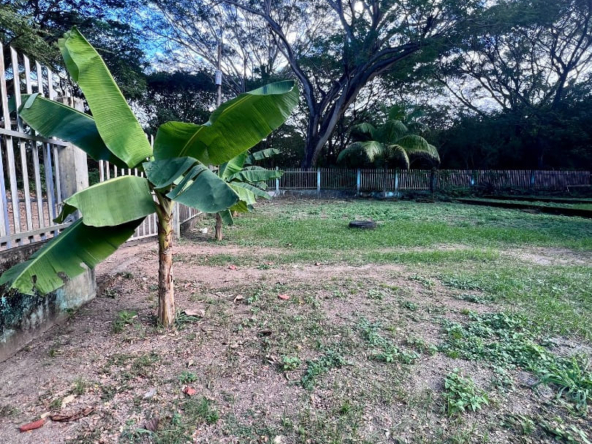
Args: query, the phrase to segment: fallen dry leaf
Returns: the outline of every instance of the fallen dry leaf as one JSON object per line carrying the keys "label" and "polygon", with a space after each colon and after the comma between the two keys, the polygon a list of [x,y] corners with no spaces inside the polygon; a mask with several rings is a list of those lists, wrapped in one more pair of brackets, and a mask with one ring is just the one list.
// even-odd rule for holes
{"label": "fallen dry leaf", "polygon": [[62,408],[73,401],[74,401],[75,397],[75,395],[69,395],[62,399],[61,406]]}
{"label": "fallen dry leaf", "polygon": [[25,432],[33,430],[40,428],[44,425],[46,420],[44,419],[39,419],[39,420],[20,426],[19,429],[20,433]]}
{"label": "fallen dry leaf", "polygon": [[191,396],[195,395],[197,392],[198,391],[194,388],[189,386],[187,386],[183,389],[183,393],[187,394],[185,395]]}
{"label": "fallen dry leaf", "polygon": [[245,299],[244,298],[242,295],[239,295],[235,297],[233,301],[235,303],[239,302]]}
{"label": "fallen dry leaf", "polygon": [[282,300],[289,300],[290,298],[290,296],[286,294],[282,294],[278,295],[278,298]]}
{"label": "fallen dry leaf", "polygon": [[160,421],[158,417],[155,417],[145,422],[143,429],[153,432],[156,432],[158,429],[159,421]]}
{"label": "fallen dry leaf", "polygon": [[205,310],[201,309],[187,309],[183,312],[188,316],[199,317],[203,318],[205,315]]}
{"label": "fallen dry leaf", "polygon": [[82,409],[77,412],[70,414],[61,414],[51,415],[50,418],[52,421],[59,422],[66,422],[75,421],[90,414],[95,410],[94,407],[89,407]]}

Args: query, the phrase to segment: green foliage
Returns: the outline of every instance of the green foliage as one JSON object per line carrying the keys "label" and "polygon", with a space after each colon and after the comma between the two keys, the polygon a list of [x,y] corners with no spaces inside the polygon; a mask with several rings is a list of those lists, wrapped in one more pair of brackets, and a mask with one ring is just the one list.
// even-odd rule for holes
{"label": "green foliage", "polygon": [[196,381],[197,381],[197,376],[195,373],[188,371],[183,371],[179,376],[178,378],[181,383],[185,384],[192,383]]}
{"label": "green foliage", "polygon": [[[236,190],[210,170],[211,162],[224,163],[244,153],[285,121],[298,102],[298,91],[293,81],[278,82],[244,94],[220,106],[203,126],[170,121],[159,129],[153,151],[143,130],[102,58],[76,27],[58,41],[67,70],[84,94],[92,115],[86,115],[62,105],[57,105],[37,95],[29,95],[19,111],[29,126],[46,137],[58,137],[81,146],[95,160],[108,160],[120,166],[143,169],[147,178],[131,176],[115,178],[93,186],[68,198],[57,221],[63,222],[78,209],[82,217],[24,263],[18,265],[2,275],[0,282],[27,294],[33,294],[34,289],[46,294],[64,285],[60,273],[72,278],[86,270],[81,264],[92,268],[111,254],[130,236],[146,216],[156,212],[159,220],[161,246],[168,241],[173,200],[204,212],[215,213],[226,210],[245,197],[256,195],[245,186]],[[169,288],[173,282],[162,282],[161,288]],[[163,299],[172,292],[162,292]],[[160,319],[168,326],[170,319]]]}
{"label": "green foliage", "polygon": [[419,355],[413,351],[409,352],[398,348],[388,339],[383,336],[379,333],[380,323],[372,323],[367,320],[362,318],[358,324],[358,328],[363,339],[374,349],[370,355],[370,359],[386,363],[399,362],[405,364],[414,364],[419,357]]}
{"label": "green foliage", "polygon": [[469,408],[473,412],[480,409],[484,405],[489,405],[488,396],[481,390],[477,388],[471,379],[461,376],[459,369],[455,369],[446,376],[444,386],[444,398],[446,402],[446,410],[449,415],[453,415],[463,413]]}
{"label": "green foliage", "polygon": [[281,362],[281,367],[283,371],[292,371],[297,369],[301,364],[301,360],[296,356],[283,356]]}
{"label": "green foliage", "polygon": [[112,324],[111,329],[113,333],[120,333],[124,330],[125,326],[133,323],[133,319],[137,318],[137,312],[133,311],[121,310],[123,311],[118,312],[116,317]]}
{"label": "green foliage", "polygon": [[311,390],[316,384],[317,378],[335,368],[340,368],[347,364],[345,358],[338,352],[332,349],[328,349],[322,356],[314,360],[307,361],[307,368],[301,379],[301,383],[304,388]]}
{"label": "green foliage", "polygon": [[582,357],[575,356],[568,358],[555,356],[544,344],[539,327],[523,315],[500,313],[480,314],[469,313],[470,322],[465,325],[445,321],[445,330],[447,334],[447,340],[439,349],[451,357],[479,361],[486,361],[505,368],[519,367],[531,372],[539,378],[539,384],[548,384],[557,389],[557,398],[564,397],[573,402],[579,411],[587,411],[592,392],[592,371],[587,360]]}
{"label": "green foliage", "polygon": [[384,166],[395,164],[408,170],[414,160],[424,159],[435,165],[440,164],[440,158],[436,148],[428,143],[423,137],[412,134],[406,125],[395,117],[401,117],[399,113],[393,112],[384,124],[376,128],[367,122],[354,126],[351,130],[351,135],[354,142],[343,150],[339,155],[337,161],[347,163],[352,166],[361,166],[365,163],[376,164]]}

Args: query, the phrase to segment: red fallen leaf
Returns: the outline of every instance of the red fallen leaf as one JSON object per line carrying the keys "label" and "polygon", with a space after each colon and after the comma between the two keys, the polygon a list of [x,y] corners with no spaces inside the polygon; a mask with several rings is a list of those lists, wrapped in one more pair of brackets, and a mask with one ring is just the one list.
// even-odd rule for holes
{"label": "red fallen leaf", "polygon": [[83,417],[87,416],[95,410],[94,407],[89,407],[72,414],[66,415],[59,415],[61,414],[51,415],[50,417],[52,421],[61,422],[66,422],[75,421]]}
{"label": "red fallen leaf", "polygon": [[278,295],[278,298],[282,300],[289,300],[290,298],[290,296],[286,294],[282,294]]}
{"label": "red fallen leaf", "polygon": [[230,265],[228,268],[231,270],[235,270],[238,268],[234,265]]}
{"label": "red fallen leaf", "polygon": [[183,389],[183,393],[184,393],[189,396],[192,396],[196,394],[197,392],[197,390],[192,387],[188,386],[187,386]]}
{"label": "red fallen leaf", "polygon": [[33,430],[40,428],[45,424],[46,420],[44,419],[39,419],[39,420],[20,426],[19,429],[20,433],[25,432]]}

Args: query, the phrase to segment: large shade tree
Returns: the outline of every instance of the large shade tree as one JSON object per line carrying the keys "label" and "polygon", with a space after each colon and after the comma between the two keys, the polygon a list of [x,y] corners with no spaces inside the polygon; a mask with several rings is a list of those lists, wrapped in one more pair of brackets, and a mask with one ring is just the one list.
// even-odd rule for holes
{"label": "large shade tree", "polygon": [[139,168],[146,177],[122,176],[90,187],[67,199],[57,221],[63,222],[78,211],[81,217],[29,259],[4,273],[0,281],[24,294],[48,293],[63,285],[62,273],[71,278],[95,266],[111,254],[132,235],[136,227],[150,214],[156,213],[158,218],[159,258],[159,298],[158,321],[165,327],[173,326],[175,318],[174,292],[172,268],[172,220],[175,201],[207,213],[217,213],[233,206],[239,201],[239,195],[208,167],[223,164],[252,147],[285,121],[298,102],[298,92],[292,81],[276,83],[242,95],[218,108],[205,124],[169,122],[159,127],[153,149],[146,136],[100,56],[78,30],[74,29],[58,42],[68,70],[85,95],[92,117],[38,95],[26,96],[20,114],[30,127],[45,137],[57,137],[73,143],[96,160],[106,160],[122,168]]}

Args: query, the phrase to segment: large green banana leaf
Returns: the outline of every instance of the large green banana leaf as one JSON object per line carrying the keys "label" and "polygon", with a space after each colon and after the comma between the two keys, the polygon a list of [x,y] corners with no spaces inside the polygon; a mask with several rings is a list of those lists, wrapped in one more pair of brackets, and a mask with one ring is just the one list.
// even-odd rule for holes
{"label": "large green banana leaf", "polygon": [[240,200],[248,205],[254,205],[256,202],[256,198],[254,194],[249,190],[243,187],[236,186],[236,184],[234,183],[230,183],[231,188],[238,194]]}
{"label": "large green banana leaf", "polygon": [[65,105],[45,98],[36,94],[31,95],[23,95],[23,104],[19,111],[20,117],[29,125],[41,135],[48,138],[55,137],[71,143],[84,151],[95,160],[106,160],[122,168],[128,166],[111,152],[103,141],[97,129],[94,119],[90,116]]}
{"label": "large green banana leaf", "polygon": [[115,227],[90,227],[83,224],[82,220],[78,220],[39,250],[27,261],[19,264],[4,273],[0,278],[0,285],[6,284],[24,294],[33,295],[35,289],[44,295],[62,286],[65,282],[58,276],[62,273],[71,278],[85,272],[84,264],[89,268],[93,268],[110,255],[133,234],[136,227],[140,224],[141,220],[131,222]]}
{"label": "large green banana leaf", "polygon": [[166,196],[171,199],[197,209],[206,213],[217,213],[230,207],[238,201],[238,196],[226,182],[205,166],[194,159],[189,157],[160,160],[143,163],[144,169],[148,178],[156,188],[165,188],[173,184],[177,184]]}
{"label": "large green banana leaf", "polygon": [[78,84],[82,90],[93,115],[98,131],[107,147],[129,167],[134,167],[152,155],[152,149],[141,127],[101,57],[76,28],[72,28],[58,43],[70,75]]}
{"label": "large green banana leaf", "polygon": [[252,147],[285,122],[298,102],[298,91],[294,81],[284,81],[271,84],[250,92],[242,94],[236,98],[221,105],[211,116],[208,122],[203,125],[175,122],[167,122],[159,128],[155,142],[154,151],[155,160],[161,159],[190,156],[205,164],[222,165]]}
{"label": "large green banana leaf", "polygon": [[157,210],[147,181],[144,177],[128,176],[122,176],[92,186],[75,194],[66,200],[61,213],[55,221],[59,223],[63,223],[67,216],[79,209],[85,225],[98,227],[115,226],[143,218]]}
{"label": "large green banana leaf", "polygon": [[279,170],[266,170],[264,169],[260,170],[243,170],[236,173],[226,178],[227,181],[231,181],[248,182],[253,183],[262,182],[279,178],[283,175],[283,171]]}

